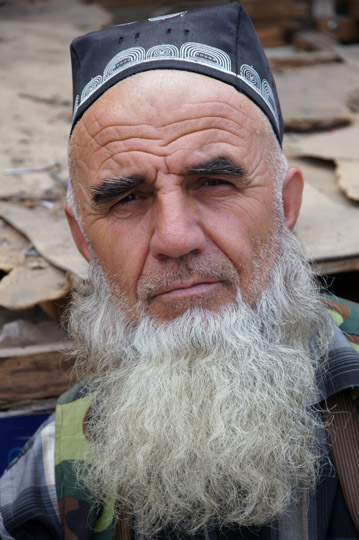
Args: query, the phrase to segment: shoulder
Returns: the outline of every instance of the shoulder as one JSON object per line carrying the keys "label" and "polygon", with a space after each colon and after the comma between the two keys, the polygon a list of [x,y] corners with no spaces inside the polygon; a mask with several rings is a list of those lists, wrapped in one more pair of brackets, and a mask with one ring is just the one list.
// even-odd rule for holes
{"label": "shoulder", "polygon": [[350,343],[355,350],[359,353],[359,304],[336,296],[327,294],[323,298],[329,313],[334,321]]}
{"label": "shoulder", "polygon": [[22,537],[25,530],[29,538],[48,539],[62,538],[56,496],[54,466],[55,415],[52,415],[39,429],[27,443],[19,455],[9,466],[0,480],[0,537],[9,538]]}

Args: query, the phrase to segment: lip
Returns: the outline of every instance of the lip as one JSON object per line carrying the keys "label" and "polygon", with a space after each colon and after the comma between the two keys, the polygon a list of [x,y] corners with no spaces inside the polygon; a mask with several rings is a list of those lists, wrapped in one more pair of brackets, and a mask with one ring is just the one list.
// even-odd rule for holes
{"label": "lip", "polygon": [[180,282],[172,284],[168,287],[164,289],[157,292],[152,296],[152,300],[161,297],[171,297],[176,298],[192,296],[208,293],[214,286],[218,285],[219,280],[201,279],[185,282]]}

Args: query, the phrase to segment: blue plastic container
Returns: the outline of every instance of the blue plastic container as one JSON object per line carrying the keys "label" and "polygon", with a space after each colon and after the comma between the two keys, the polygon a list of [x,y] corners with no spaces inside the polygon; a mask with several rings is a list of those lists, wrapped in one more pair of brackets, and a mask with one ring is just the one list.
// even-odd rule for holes
{"label": "blue plastic container", "polygon": [[27,441],[35,432],[42,423],[48,418],[49,414],[28,414],[26,415],[18,415],[4,416],[0,417],[0,475],[5,470],[8,465],[19,453]]}

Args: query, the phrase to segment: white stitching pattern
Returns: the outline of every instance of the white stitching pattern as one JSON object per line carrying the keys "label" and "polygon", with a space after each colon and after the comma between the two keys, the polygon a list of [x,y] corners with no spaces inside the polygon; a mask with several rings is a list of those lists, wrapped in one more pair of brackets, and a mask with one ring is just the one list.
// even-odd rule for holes
{"label": "white stitching pattern", "polygon": [[246,64],[243,64],[240,69],[240,74],[236,76],[239,78],[254,90],[263,100],[271,111],[276,121],[278,127],[279,129],[279,120],[278,113],[274,96],[272,89],[269,83],[266,79],[261,80],[258,73],[253,67]]}
{"label": "white stitching pattern", "polygon": [[180,12],[173,14],[164,15],[156,17],[149,18],[148,20],[152,22],[164,20],[179,16],[183,17],[187,12],[188,11],[182,11],[184,12]]}
{"label": "white stitching pattern", "polygon": [[138,64],[143,64],[155,60],[179,60],[183,62],[195,63],[205,66],[209,66],[213,69],[229,74],[238,78],[255,91],[266,104],[271,111],[279,129],[279,118],[273,91],[269,83],[266,79],[261,80],[259,73],[251,66],[245,63],[241,66],[239,75],[233,72],[229,55],[220,49],[205,44],[189,42],[182,45],[180,51],[175,45],[169,44],[163,44],[152,47],[148,51],[141,47],[133,47],[123,51],[114,56],[106,66],[103,73],[103,76],[99,75],[91,79],[86,85],[82,91],[81,96],[77,95],[75,101],[73,117],[75,117],[78,108],[99,88],[118,73]]}

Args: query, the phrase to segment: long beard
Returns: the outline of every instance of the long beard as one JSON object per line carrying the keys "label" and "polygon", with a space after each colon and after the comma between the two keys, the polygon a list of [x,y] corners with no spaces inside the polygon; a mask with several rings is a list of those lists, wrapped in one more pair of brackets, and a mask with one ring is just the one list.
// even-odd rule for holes
{"label": "long beard", "polygon": [[290,233],[283,232],[271,281],[254,308],[243,302],[239,291],[235,301],[216,313],[203,309],[190,309],[172,322],[161,325],[144,314],[138,324],[133,325],[128,315],[125,301],[113,300],[108,286],[99,266],[92,267],[93,292],[75,302],[70,317],[71,332],[77,344],[78,368],[97,392],[88,427],[92,440],[82,458],[88,465],[79,467],[79,478],[94,494],[99,501],[115,498],[118,517],[124,510],[134,517],[139,531],[149,537],[165,527],[191,534],[203,526],[264,525],[281,513],[302,491],[315,484],[320,449],[316,442],[315,431],[318,426],[318,418],[310,406],[316,395],[315,373],[319,358],[326,354],[329,338],[327,320],[310,273],[297,243]]}

